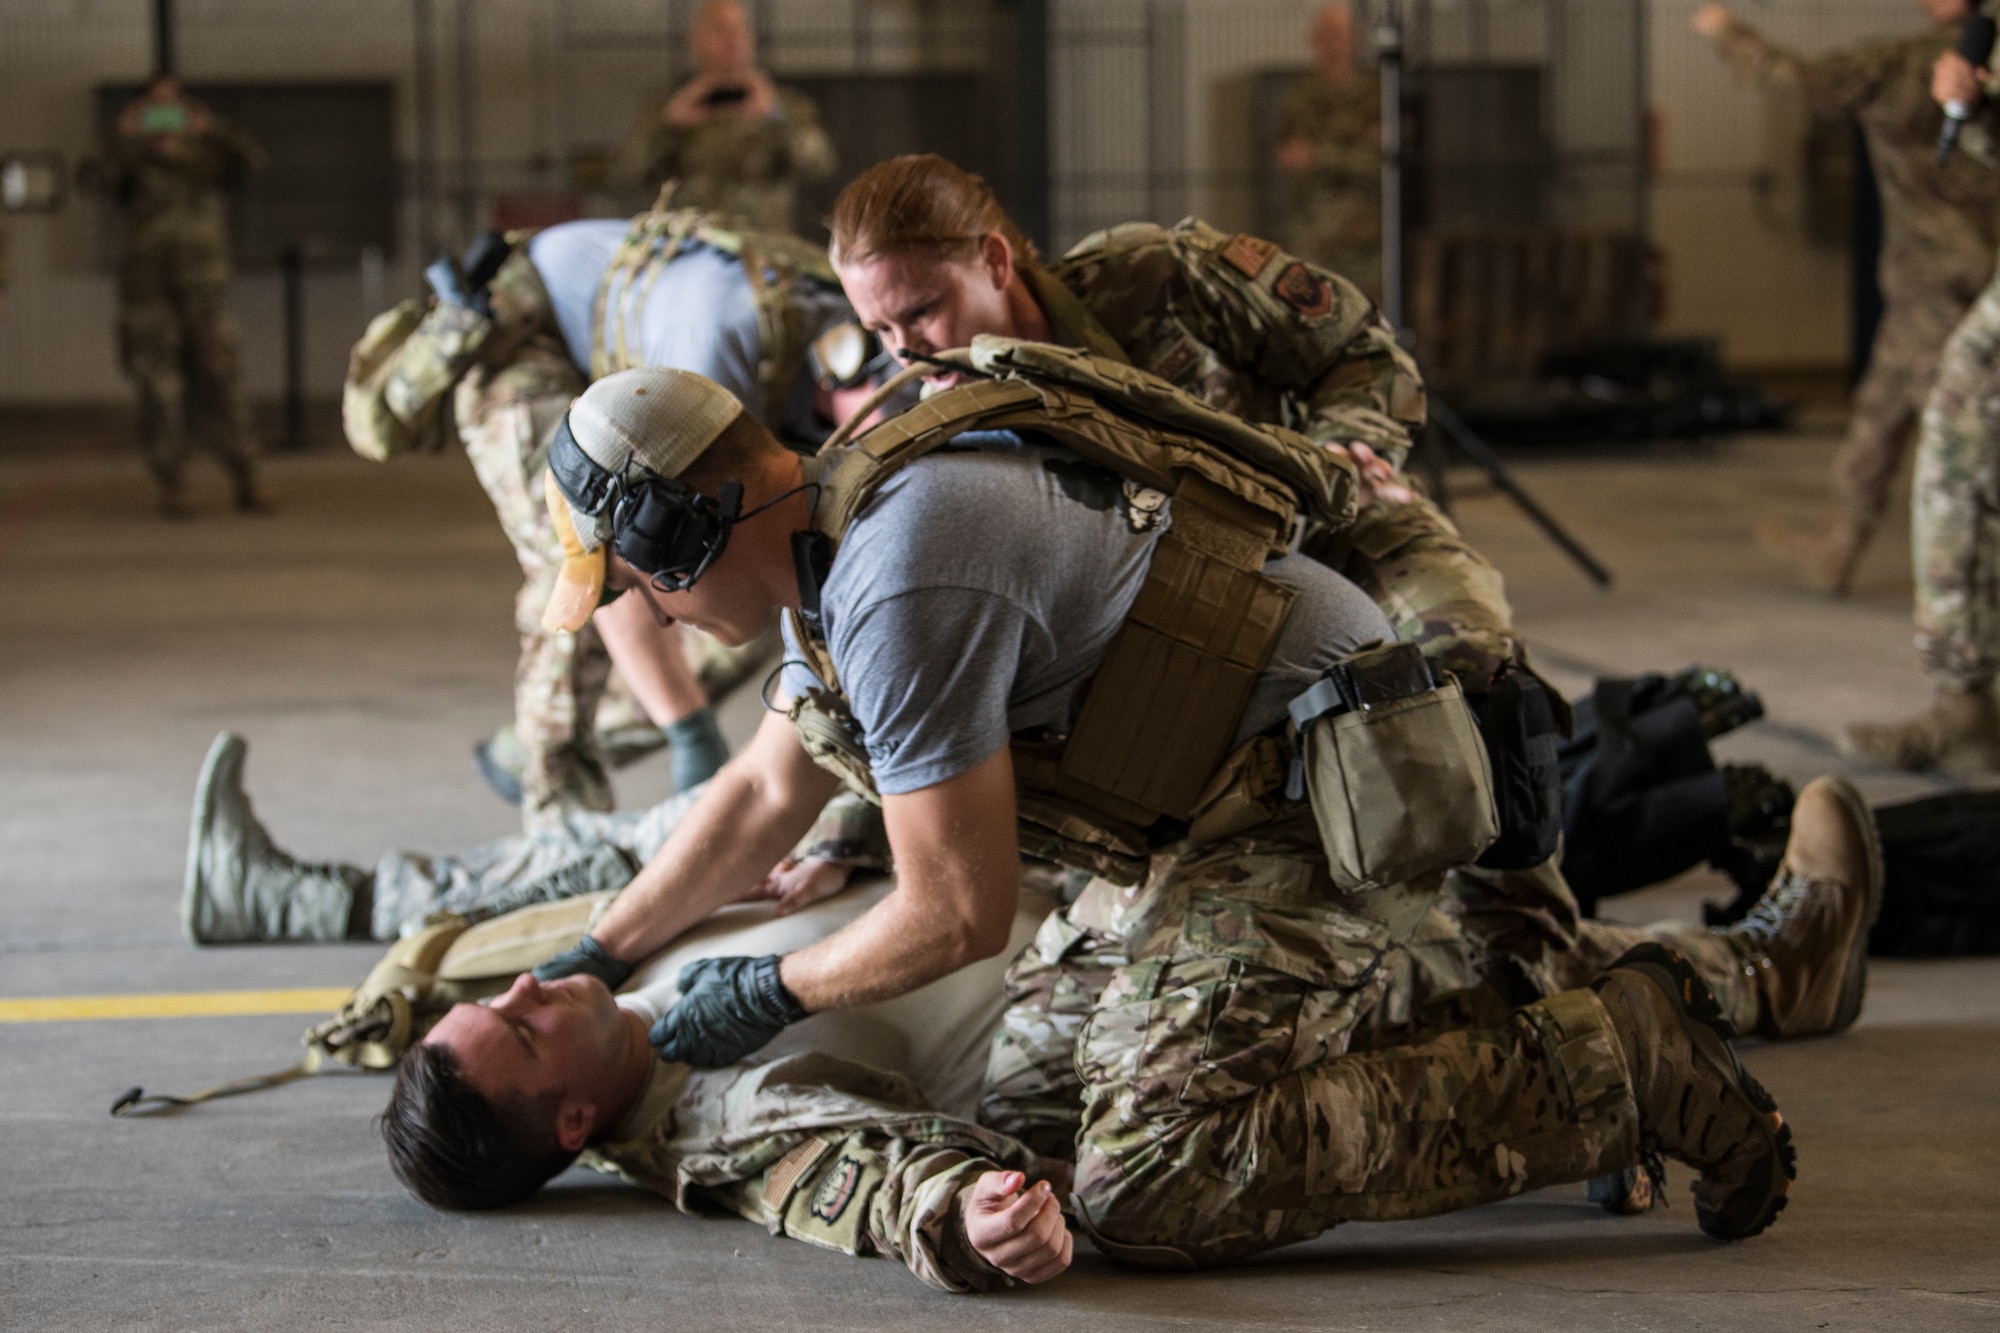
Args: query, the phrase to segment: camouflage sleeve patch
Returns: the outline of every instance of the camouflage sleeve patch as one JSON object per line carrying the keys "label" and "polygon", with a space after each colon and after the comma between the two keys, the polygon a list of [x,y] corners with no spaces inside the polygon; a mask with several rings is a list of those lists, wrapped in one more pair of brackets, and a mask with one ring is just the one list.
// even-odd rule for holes
{"label": "camouflage sleeve patch", "polygon": [[838,1146],[840,1150],[818,1153],[810,1169],[795,1173],[789,1185],[789,1196],[782,1205],[782,1227],[785,1234],[814,1245],[852,1255],[869,1255],[877,1250],[869,1233],[869,1202],[889,1172],[880,1152],[868,1150],[857,1136]]}
{"label": "camouflage sleeve patch", "polygon": [[1230,239],[1220,252],[1221,258],[1249,278],[1255,279],[1272,257],[1281,252],[1275,243],[1244,233],[1238,233]]}
{"label": "camouflage sleeve patch", "polygon": [[1330,284],[1303,263],[1295,261],[1282,271],[1274,285],[1274,291],[1280,298],[1307,319],[1321,319],[1330,314],[1334,306],[1334,296]]}

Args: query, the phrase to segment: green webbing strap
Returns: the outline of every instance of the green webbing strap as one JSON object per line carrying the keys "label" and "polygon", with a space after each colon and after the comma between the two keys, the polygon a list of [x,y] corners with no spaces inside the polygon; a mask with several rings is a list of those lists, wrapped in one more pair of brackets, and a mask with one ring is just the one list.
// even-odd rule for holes
{"label": "green webbing strap", "polygon": [[213,1100],[255,1092],[283,1085],[317,1073],[324,1066],[320,1050],[310,1048],[307,1055],[295,1065],[281,1071],[233,1080],[183,1097],[170,1094],[146,1093],[142,1087],[134,1086],[122,1094],[110,1107],[110,1115],[121,1118],[151,1115],[193,1106]]}

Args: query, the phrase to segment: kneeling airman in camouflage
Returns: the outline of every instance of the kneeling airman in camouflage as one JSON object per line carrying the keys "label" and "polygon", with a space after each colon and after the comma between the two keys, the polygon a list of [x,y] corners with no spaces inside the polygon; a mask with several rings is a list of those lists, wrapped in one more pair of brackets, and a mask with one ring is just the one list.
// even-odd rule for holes
{"label": "kneeling airman in camouflage", "polygon": [[[665,611],[735,643],[757,634],[775,608],[789,609],[788,718],[772,715],[577,947],[539,970],[543,979],[589,971],[616,986],[635,962],[746,890],[798,839],[840,780],[881,800],[897,888],[840,935],[777,957],[709,959],[682,973],[682,998],[651,1033],[662,1058],[708,1068],[734,1062],[808,1014],[898,995],[1004,948],[1025,851],[1092,872],[1082,898],[1048,921],[1033,954],[1087,952],[1106,966],[1071,1042],[1081,1095],[1074,1214],[1108,1254],[1144,1266],[1214,1265],[1307,1237],[1343,1220],[1426,1215],[1625,1169],[1654,1152],[1695,1166],[1700,1224],[1722,1239],[1756,1235],[1781,1210],[1792,1174],[1789,1132],[1767,1094],[1736,1064],[1711,992],[1680,955],[1651,944],[1621,958],[1588,989],[1565,991],[1488,1020],[1440,1020],[1405,952],[1437,901],[1448,864],[1477,854],[1493,834],[1465,737],[1458,687],[1413,664],[1368,596],[1324,564],[1284,551],[1302,509],[1336,534],[1353,522],[1354,465],[1280,427],[1250,427],[1117,360],[998,338],[947,361],[954,383],[830,457],[802,465],[727,393],[691,374],[641,370],[601,380],[576,401],[551,447],[570,556],[549,616],[573,624],[613,588],[648,583]],[[1297,748],[1286,707],[1344,670],[1378,717],[1412,717],[1411,779],[1467,795],[1425,805],[1425,855],[1384,852],[1410,811],[1374,789],[1345,791],[1368,810],[1337,857],[1324,775],[1295,795],[1286,775]]]}

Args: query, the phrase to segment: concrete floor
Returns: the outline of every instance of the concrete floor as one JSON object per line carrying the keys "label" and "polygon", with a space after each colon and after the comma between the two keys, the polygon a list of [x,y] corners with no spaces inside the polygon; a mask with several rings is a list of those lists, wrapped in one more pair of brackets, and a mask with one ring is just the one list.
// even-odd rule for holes
{"label": "concrete floor", "polygon": [[[1236,1271],[1172,1278],[1119,1272],[1080,1244],[1074,1271],[1052,1286],[969,1301],[929,1293],[895,1264],[828,1255],[735,1221],[685,1219],[657,1200],[574,1173],[528,1206],[480,1218],[430,1213],[395,1185],[370,1122],[386,1097],[380,1077],[333,1076],[167,1118],[113,1121],[104,1109],[129,1084],[182,1090],[291,1062],[303,1017],[0,1023],[0,1326],[25,1329],[264,1328],[926,1328],[957,1320],[1017,1328],[1547,1329],[1963,1329],[2000,1327],[2000,1174],[1992,1148],[2000,1095],[2000,960],[1878,965],[1861,1024],[1837,1038],[1746,1051],[1796,1127],[1801,1169],[1791,1208],[1764,1238],[1724,1247],[1700,1237],[1678,1167],[1667,1212],[1614,1221],[1567,1188],[1424,1223],[1354,1226]],[[509,831],[512,816],[473,775],[467,750],[509,707],[513,571],[508,551],[462,458],[410,459],[385,469],[332,453],[286,458],[269,469],[278,514],[244,519],[225,512],[220,481],[202,473],[202,518],[172,525],[153,518],[141,470],[123,448],[0,426],[0,996],[35,996],[352,984],[377,955],[373,946],[191,950],[178,937],[175,911],[192,779],[209,739],[224,726],[249,735],[251,790],[282,844],[310,857],[371,861],[384,847],[445,848]],[[1772,719],[1722,743],[1798,779],[1846,766],[1831,745],[1842,722],[1916,708],[1926,696],[1909,648],[1903,532],[1889,533],[1850,604],[1802,594],[1748,539],[1757,511],[1816,512],[1833,439],[1823,433],[1714,448],[1522,462],[1521,475],[1621,576],[1615,591],[1594,591],[1501,499],[1469,488],[1457,498],[1465,528],[1508,572],[1520,622],[1566,689],[1596,673],[1726,663],[1764,692]],[[1610,905],[1626,919],[1689,912],[1716,881],[1700,876]],[[628,803],[663,794],[666,768],[657,761],[620,778]],[[1878,799],[1933,790],[1930,781],[1865,771],[1856,774]]]}

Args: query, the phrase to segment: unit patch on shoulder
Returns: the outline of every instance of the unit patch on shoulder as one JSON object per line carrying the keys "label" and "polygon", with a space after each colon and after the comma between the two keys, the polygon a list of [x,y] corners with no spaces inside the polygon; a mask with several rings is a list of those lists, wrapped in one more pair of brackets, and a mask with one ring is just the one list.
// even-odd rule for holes
{"label": "unit patch on shoulder", "polygon": [[1279,252],[1279,247],[1270,241],[1247,234],[1240,233],[1231,237],[1219,253],[1222,258],[1246,276],[1254,279],[1273,255]]}
{"label": "unit patch on shoulder", "polygon": [[854,1158],[843,1155],[821,1182],[812,1199],[810,1209],[812,1216],[828,1224],[837,1222],[853,1198],[861,1175],[861,1164]]}
{"label": "unit patch on shoulder", "polygon": [[1301,262],[1294,262],[1280,274],[1274,286],[1275,294],[1306,318],[1320,318],[1330,313],[1333,305],[1333,293],[1330,285]]}

